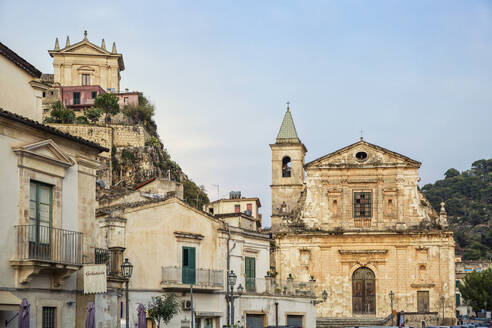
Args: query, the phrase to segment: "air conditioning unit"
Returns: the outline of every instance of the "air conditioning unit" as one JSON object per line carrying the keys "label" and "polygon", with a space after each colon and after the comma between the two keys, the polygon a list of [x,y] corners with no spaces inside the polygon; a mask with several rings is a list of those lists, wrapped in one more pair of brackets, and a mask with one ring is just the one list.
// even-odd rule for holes
{"label": "air conditioning unit", "polygon": [[182,302],[182,306],[183,310],[191,310],[192,305],[191,300],[183,300]]}

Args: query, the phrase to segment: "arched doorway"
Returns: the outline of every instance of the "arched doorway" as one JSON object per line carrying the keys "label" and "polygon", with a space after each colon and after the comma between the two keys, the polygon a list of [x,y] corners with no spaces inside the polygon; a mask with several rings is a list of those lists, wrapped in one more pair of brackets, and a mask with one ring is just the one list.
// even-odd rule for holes
{"label": "arched doorway", "polygon": [[352,301],[353,305],[352,309],[354,314],[376,314],[375,283],[375,276],[372,270],[366,267],[361,267],[354,272],[352,276]]}

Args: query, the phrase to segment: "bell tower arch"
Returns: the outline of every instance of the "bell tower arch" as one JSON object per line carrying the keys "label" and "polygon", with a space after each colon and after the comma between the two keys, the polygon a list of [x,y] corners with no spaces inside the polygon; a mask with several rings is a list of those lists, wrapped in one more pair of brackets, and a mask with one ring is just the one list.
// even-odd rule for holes
{"label": "bell tower arch", "polygon": [[277,231],[281,222],[281,217],[294,209],[298,201],[304,186],[304,160],[307,149],[298,137],[291,114],[289,106],[287,106],[287,110],[285,114],[275,143],[270,145],[272,156],[272,182],[271,186],[272,196],[272,231]]}

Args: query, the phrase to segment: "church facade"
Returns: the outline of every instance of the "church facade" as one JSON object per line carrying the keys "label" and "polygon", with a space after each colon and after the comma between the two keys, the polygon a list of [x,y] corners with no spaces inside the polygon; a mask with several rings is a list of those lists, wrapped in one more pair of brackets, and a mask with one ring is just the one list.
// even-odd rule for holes
{"label": "church facade", "polygon": [[452,232],[448,230],[444,202],[438,215],[418,188],[418,170],[421,163],[397,153],[362,140],[305,164],[306,148],[298,137],[290,111],[288,108],[275,143],[271,145],[272,157],[272,229],[275,239],[274,256],[276,274],[282,279],[292,276],[296,279],[316,279],[317,294],[327,291],[328,299],[317,305],[318,326],[344,318],[373,320],[373,324],[391,324],[391,312],[404,311],[407,325],[425,320],[430,324],[452,323],[455,319],[455,267],[454,244]]}

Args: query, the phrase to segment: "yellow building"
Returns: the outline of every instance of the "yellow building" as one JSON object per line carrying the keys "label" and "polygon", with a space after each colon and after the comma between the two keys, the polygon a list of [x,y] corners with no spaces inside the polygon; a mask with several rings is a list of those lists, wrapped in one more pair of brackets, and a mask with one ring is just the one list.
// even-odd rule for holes
{"label": "yellow building", "polygon": [[71,45],[68,35],[64,49],[60,47],[57,38],[54,49],[48,51],[53,60],[54,74],[54,83],[64,86],[100,85],[104,90],[110,90],[114,92],[120,92],[120,72],[125,69],[122,54],[118,53],[114,41],[111,52],[107,50],[104,39],[103,39],[100,47],[90,42],[87,37],[87,33],[85,30],[83,40],[77,43]]}
{"label": "yellow building", "polygon": [[452,232],[447,229],[446,213],[443,206],[439,215],[434,210],[418,188],[418,169],[421,163],[397,153],[362,140],[305,164],[304,157],[307,151],[297,135],[290,111],[288,108],[275,143],[271,145],[272,155],[272,229],[275,235],[275,267],[281,279],[291,275],[301,280],[311,276],[317,281],[317,289],[328,291],[328,300],[317,307],[318,327],[344,325],[374,325],[391,324],[391,310],[406,312],[405,319],[407,324],[419,324],[424,319],[428,324],[451,323],[455,321],[455,271],[454,242]]}

